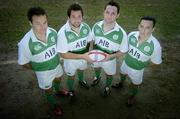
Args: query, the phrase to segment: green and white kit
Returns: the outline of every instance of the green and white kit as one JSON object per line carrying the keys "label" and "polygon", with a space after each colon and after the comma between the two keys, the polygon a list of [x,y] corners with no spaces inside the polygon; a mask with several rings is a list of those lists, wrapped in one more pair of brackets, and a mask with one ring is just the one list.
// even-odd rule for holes
{"label": "green and white kit", "polygon": [[[58,35],[57,47],[57,51],[61,53],[65,53],[69,52],[79,54],[83,54],[89,51],[88,43],[92,40],[91,35],[91,31],[90,27],[86,23],[82,22],[80,26],[80,33],[78,34],[74,31],[72,30],[70,26],[69,21],[67,21],[67,23],[59,30]],[[83,70],[87,68],[87,61],[86,61],[82,59],[64,59],[64,69],[66,73],[69,76],[74,76],[77,69]]]}
{"label": "green and white kit", "polygon": [[148,66],[150,62],[154,63],[155,64],[160,64],[162,61],[161,57],[162,53],[160,44],[157,39],[153,36],[152,35],[144,42],[140,44],[138,43],[138,39],[139,33],[137,30],[136,32],[132,32],[128,35],[129,49],[129,50],[124,59],[120,69],[123,74],[128,74],[128,75],[132,81],[132,83],[137,84],[137,85],[142,83],[143,78],[142,80],[144,69],[144,68]]}
{"label": "green and white kit", "polygon": [[[92,36],[95,44],[94,45],[94,49],[97,49],[102,51],[108,54],[112,54],[117,52],[120,51],[123,53],[127,52],[128,50],[127,35],[123,28],[116,23],[113,29],[107,32],[104,32],[103,29],[103,25],[104,21],[99,21],[101,22],[97,22],[93,27],[92,32]],[[93,63],[93,67],[97,68],[98,67],[102,67],[106,74],[110,75],[114,75],[116,72],[116,58],[113,59],[105,62],[97,62]]]}
{"label": "green and white kit", "polygon": [[23,65],[28,63],[32,66],[32,70],[35,71],[38,80],[39,86],[40,88],[44,89],[48,89],[52,87],[52,83],[54,79],[59,77],[62,76],[63,72],[62,66],[60,64],[59,57],[56,50],[57,36],[57,32],[53,29],[48,27],[46,34],[46,36],[47,42],[45,43],[37,39],[32,29],[28,32],[26,34],[18,44],[18,64]]}

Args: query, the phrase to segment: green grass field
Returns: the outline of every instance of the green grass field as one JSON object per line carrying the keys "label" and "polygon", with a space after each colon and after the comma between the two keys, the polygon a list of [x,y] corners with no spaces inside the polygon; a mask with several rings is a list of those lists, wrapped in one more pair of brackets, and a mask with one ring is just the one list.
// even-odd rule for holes
{"label": "green grass field", "polygon": [[[47,12],[50,26],[58,30],[66,22],[67,18],[66,11],[69,5],[75,1],[79,2],[83,7],[85,13],[84,20],[92,26],[98,20],[102,19],[102,14],[104,5],[108,0],[101,0],[100,2],[97,0],[27,0],[26,2],[22,0],[0,0],[0,37],[1,43],[0,48],[0,52],[5,52],[16,49],[16,45],[18,42],[29,29],[30,27],[28,21],[26,17],[26,13],[29,8],[33,6],[40,6],[44,8]],[[154,16],[158,22],[156,27],[155,36],[162,42],[165,40],[176,40],[180,37],[178,34],[180,30],[180,24],[179,22],[180,18],[180,14],[177,12],[180,11],[180,2],[176,0],[146,0],[115,0],[120,3],[121,8],[120,12],[120,16],[117,21],[129,34],[129,32],[137,29],[137,25],[141,16]]]}

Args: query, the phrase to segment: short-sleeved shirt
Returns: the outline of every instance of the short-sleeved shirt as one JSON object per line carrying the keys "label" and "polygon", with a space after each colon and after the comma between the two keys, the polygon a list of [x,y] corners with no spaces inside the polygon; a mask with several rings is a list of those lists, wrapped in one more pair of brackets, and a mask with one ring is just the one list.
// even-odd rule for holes
{"label": "short-sleeved shirt", "polygon": [[123,28],[116,23],[115,24],[114,28],[111,30],[107,32],[105,32],[103,31],[103,27],[104,21],[100,21],[98,22],[93,26],[92,33],[92,37],[95,43],[94,48],[94,49],[98,49],[107,53],[110,54],[117,53],[115,52],[121,51],[123,53],[127,52],[128,50],[127,35]]}
{"label": "short-sleeved shirt", "polygon": [[156,38],[151,35],[146,41],[140,44],[138,44],[138,40],[139,32],[135,31],[137,32],[132,32],[128,35],[129,49],[129,50],[124,60],[127,65],[132,68],[136,70],[141,70],[148,66],[149,63],[151,62],[155,64],[160,64],[162,62],[162,58],[161,57],[162,53],[160,44]]}
{"label": "short-sleeved shirt", "polygon": [[26,33],[26,34],[18,44],[18,64],[23,65],[29,63],[31,64],[32,68],[35,72],[41,72],[48,73],[48,71],[54,70],[60,64],[59,57],[56,51],[57,36],[57,32],[53,29],[48,27],[46,34],[46,36],[47,42],[45,43],[37,39],[37,38],[33,32],[32,28],[29,32]]}
{"label": "short-sleeved shirt", "polygon": [[70,26],[69,21],[67,21],[67,22],[58,32],[57,50],[58,52],[62,53],[73,52],[71,53],[82,54],[88,52],[89,48],[90,47],[87,47],[89,42],[92,40],[91,35],[91,30],[88,24],[87,24],[83,22],[81,23],[80,28],[80,33],[78,34],[74,31],[72,30]]}

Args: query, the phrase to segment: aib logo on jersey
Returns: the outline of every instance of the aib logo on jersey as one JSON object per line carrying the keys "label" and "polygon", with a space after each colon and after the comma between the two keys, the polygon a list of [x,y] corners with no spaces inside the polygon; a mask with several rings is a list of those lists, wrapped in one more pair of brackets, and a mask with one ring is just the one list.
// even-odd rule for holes
{"label": "aib logo on jersey", "polygon": [[56,52],[55,48],[53,48],[51,49],[45,53],[45,59],[49,58],[54,55],[55,55]]}
{"label": "aib logo on jersey", "polygon": [[86,46],[86,40],[81,41],[77,42],[76,47],[76,48],[80,48]]}
{"label": "aib logo on jersey", "polygon": [[108,42],[104,40],[100,39],[98,43],[99,45],[109,48],[109,42]]}
{"label": "aib logo on jersey", "polygon": [[135,56],[138,60],[140,57],[140,53],[139,53],[134,49],[130,49],[128,53],[133,56]]}

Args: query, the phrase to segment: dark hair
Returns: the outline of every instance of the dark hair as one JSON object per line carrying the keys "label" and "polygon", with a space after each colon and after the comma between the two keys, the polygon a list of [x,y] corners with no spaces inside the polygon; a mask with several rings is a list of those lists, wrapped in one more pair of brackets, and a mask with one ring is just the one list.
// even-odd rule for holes
{"label": "dark hair", "polygon": [[32,16],[37,15],[35,16],[46,15],[46,13],[44,9],[40,7],[33,7],[29,9],[27,13],[28,20],[31,21],[32,24]]}
{"label": "dark hair", "polygon": [[75,3],[71,5],[70,6],[67,11],[67,14],[69,18],[71,14],[71,11],[79,11],[80,10],[82,14],[83,17],[83,10],[81,6],[77,3]]}
{"label": "dark hair", "polygon": [[155,27],[156,23],[156,19],[153,17],[147,16],[145,16],[141,18],[140,21],[141,23],[142,20],[146,20],[154,22],[153,23],[153,27]]}
{"label": "dark hair", "polygon": [[119,13],[120,9],[120,7],[118,3],[112,0],[110,1],[105,5],[104,10],[105,10],[108,5],[115,6],[117,9],[117,13]]}

